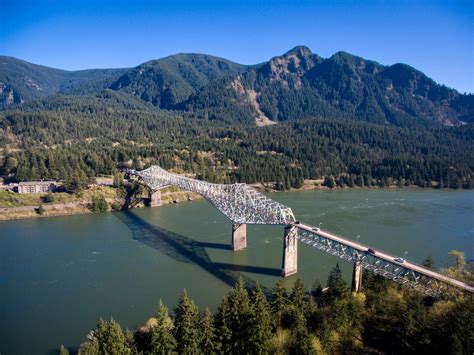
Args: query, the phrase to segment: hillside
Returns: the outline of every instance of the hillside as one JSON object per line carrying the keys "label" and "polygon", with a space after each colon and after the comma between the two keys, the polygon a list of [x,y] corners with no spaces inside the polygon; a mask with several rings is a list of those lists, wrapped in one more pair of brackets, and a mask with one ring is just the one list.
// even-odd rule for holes
{"label": "hillside", "polygon": [[228,75],[233,75],[242,72],[247,67],[224,59],[202,54],[178,54],[161,59],[147,62],[125,73],[116,81],[110,87],[115,90],[120,90],[139,97],[145,101],[149,102],[158,107],[170,109],[175,105],[185,100],[192,94],[210,82]]}
{"label": "hillside", "polygon": [[0,108],[32,101],[36,99],[48,97],[50,95],[59,93],[66,94],[85,94],[99,91],[110,86],[113,81],[128,69],[95,69],[75,71],[68,71],[56,69],[34,64],[14,58],[4,56],[0,56]]}
{"label": "hillside", "polygon": [[[236,119],[234,112],[238,111],[240,121],[255,121],[261,125],[282,121],[313,117],[318,118],[354,119],[379,124],[392,124],[398,126],[425,126],[436,123],[448,126],[455,126],[474,122],[474,95],[461,95],[457,91],[438,84],[419,71],[405,64],[386,66],[343,52],[339,52],[326,59],[312,53],[307,47],[299,46],[282,55],[231,78],[226,78],[211,83],[190,97],[180,108],[199,113],[213,119]],[[225,110],[230,104],[233,112]]]}
{"label": "hillside", "polygon": [[37,65],[9,57],[0,57],[0,107],[9,107],[47,97],[53,94],[69,94],[73,95],[96,94],[108,88],[139,99],[156,107],[169,110],[186,111],[199,118],[237,122],[256,122],[260,127],[288,120],[315,118],[348,119],[402,127],[425,127],[435,124],[447,126],[458,126],[468,123],[474,123],[474,95],[465,95],[437,83],[419,71],[405,64],[396,64],[388,66],[340,51],[327,59],[312,53],[308,47],[299,46],[260,65],[246,66],[220,58],[201,54],[178,54],[144,63],[132,69],[95,69],[69,72]]}
{"label": "hillside", "polygon": [[341,52],[326,59],[314,54],[307,47],[297,47],[285,54],[255,66],[244,66],[206,55],[181,54],[149,62],[132,69],[98,70],[67,72],[4,57],[0,71],[4,107],[0,112],[0,175],[11,181],[35,179],[75,179],[91,182],[97,174],[113,174],[121,167],[143,168],[155,163],[167,169],[194,174],[199,178],[216,182],[268,183],[271,188],[284,189],[301,187],[304,179],[325,179],[325,186],[404,186],[470,188],[474,185],[474,144],[473,95],[463,95],[436,83],[418,71],[404,64],[386,66]]}

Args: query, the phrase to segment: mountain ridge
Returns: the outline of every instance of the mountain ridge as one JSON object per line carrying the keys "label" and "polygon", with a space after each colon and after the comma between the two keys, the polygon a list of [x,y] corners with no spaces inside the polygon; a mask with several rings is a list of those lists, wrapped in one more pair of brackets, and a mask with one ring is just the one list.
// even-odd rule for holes
{"label": "mountain ridge", "polygon": [[254,122],[260,126],[272,124],[282,121],[306,118],[354,119],[379,124],[402,126],[438,124],[452,126],[474,123],[474,94],[465,95],[436,82],[417,69],[401,62],[387,66],[340,50],[327,58],[314,54],[308,46],[299,45],[282,54],[257,65],[243,65],[219,57],[195,53],[181,53],[145,62],[133,68],[111,69],[89,69],[77,71],[67,71],[29,63],[12,57],[0,56],[0,107],[9,108],[57,94],[75,95],[96,94],[106,89],[122,92],[126,95],[133,96],[160,109],[187,111],[196,116],[214,120],[232,120],[242,122]]}
{"label": "mountain ridge", "polygon": [[[405,64],[396,64],[387,66],[344,52],[338,52],[328,58],[323,58],[311,52],[308,47],[298,46],[282,55],[275,57],[263,64],[249,69],[235,80],[232,86],[222,79],[221,85],[213,84],[211,88],[204,88],[192,95],[183,106],[188,110],[203,110],[214,119],[222,119],[221,113],[229,101],[242,103],[241,112],[243,120],[255,119],[258,124],[264,114],[267,121],[275,122],[310,117],[352,118],[379,124],[409,125],[421,120],[426,124],[435,122],[450,126],[474,122],[473,95],[465,95],[436,83],[421,72]],[[253,105],[249,105],[249,93],[256,98]],[[249,108],[253,113],[249,114]]]}

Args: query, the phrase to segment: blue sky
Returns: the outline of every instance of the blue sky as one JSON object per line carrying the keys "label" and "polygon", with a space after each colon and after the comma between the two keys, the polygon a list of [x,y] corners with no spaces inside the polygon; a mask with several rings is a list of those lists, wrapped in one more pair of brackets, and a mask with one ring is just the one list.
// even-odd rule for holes
{"label": "blue sky", "polygon": [[35,63],[69,70],[91,68],[128,67],[150,60],[181,52],[195,52],[216,55],[244,64],[255,64],[281,54],[299,44],[308,45],[314,53],[327,57],[341,50],[386,64],[402,62],[412,65],[437,81],[463,92],[474,92],[473,64],[474,60],[474,1],[425,1],[415,0],[343,1],[263,0],[257,1],[239,0],[154,1],[140,0],[129,1],[117,0],[58,0],[0,0],[0,54],[17,57]]}

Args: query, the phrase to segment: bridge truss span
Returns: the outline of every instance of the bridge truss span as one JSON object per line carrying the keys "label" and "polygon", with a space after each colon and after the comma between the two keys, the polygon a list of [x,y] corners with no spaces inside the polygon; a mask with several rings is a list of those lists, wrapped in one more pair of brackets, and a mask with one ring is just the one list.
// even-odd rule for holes
{"label": "bridge truss span", "polygon": [[182,189],[200,194],[233,222],[239,224],[262,224],[285,225],[295,222],[295,218],[291,209],[273,200],[258,192],[246,184],[216,184],[170,173],[156,165],[141,171],[131,170],[127,170],[126,173],[139,178],[151,189],[155,191],[166,186],[172,185]]}
{"label": "bridge truss span", "polygon": [[295,225],[299,228],[298,236],[298,240],[303,243],[349,262],[360,265],[363,269],[367,270],[408,287],[418,290],[430,296],[436,297],[460,290],[474,292],[474,288],[472,286],[460,281],[433,271],[407,261],[401,262],[396,262],[395,257],[382,252],[375,252],[375,254],[367,252],[368,248],[359,244],[341,237],[336,236],[312,227],[304,225]]}
{"label": "bridge truss span", "polygon": [[283,242],[282,276],[286,277],[297,272],[297,241],[301,242],[354,264],[353,281],[353,290],[357,291],[361,288],[362,280],[362,270],[364,269],[432,296],[451,295],[463,290],[474,294],[474,286],[441,274],[416,264],[373,249],[353,241],[296,221],[291,208],[269,198],[245,184],[215,184],[171,173],[158,166],[152,166],[146,170],[138,171],[129,169],[125,172],[129,177],[134,176],[140,179],[153,193],[164,187],[171,185],[200,194],[233,222],[232,231],[232,250],[236,251],[246,249],[246,224],[277,225],[285,225],[285,230]]}

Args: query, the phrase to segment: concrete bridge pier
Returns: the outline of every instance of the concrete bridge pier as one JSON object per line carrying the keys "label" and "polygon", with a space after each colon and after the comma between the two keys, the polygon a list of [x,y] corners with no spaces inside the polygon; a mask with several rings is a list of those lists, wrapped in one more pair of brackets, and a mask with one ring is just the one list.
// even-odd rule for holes
{"label": "concrete bridge pier", "polygon": [[362,284],[362,270],[363,270],[361,261],[356,261],[356,264],[355,262],[353,267],[352,284],[352,291],[354,292],[358,292],[361,290]]}
{"label": "concrete bridge pier", "polygon": [[161,206],[162,205],[161,196],[161,191],[159,190],[155,190],[157,191],[150,190],[149,192],[148,205],[151,207]]}
{"label": "concrete bridge pier", "polygon": [[247,225],[245,224],[240,224],[236,223],[232,225],[232,250],[235,251],[241,250],[246,248],[247,244],[246,238],[247,232]]}
{"label": "concrete bridge pier", "polygon": [[283,251],[282,267],[282,271],[281,276],[286,277],[297,273],[297,237],[298,231],[297,227],[291,225],[287,225],[284,230]]}

